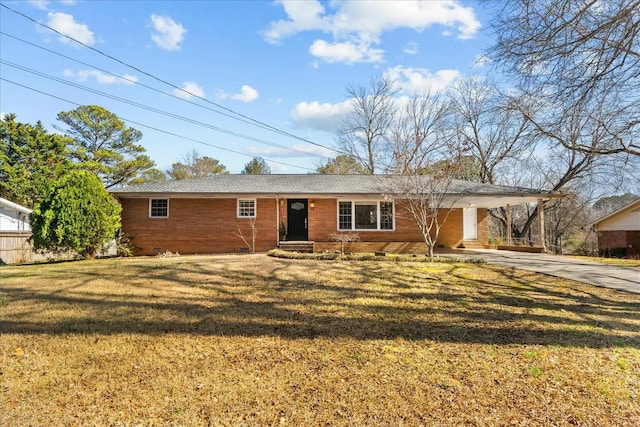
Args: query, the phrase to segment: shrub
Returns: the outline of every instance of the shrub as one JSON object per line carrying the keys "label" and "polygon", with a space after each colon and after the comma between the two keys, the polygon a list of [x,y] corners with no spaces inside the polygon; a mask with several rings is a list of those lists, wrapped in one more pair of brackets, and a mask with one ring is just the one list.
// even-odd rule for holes
{"label": "shrub", "polygon": [[105,190],[101,181],[94,174],[84,171],[75,170],[55,182],[47,196],[34,209],[30,217],[33,235],[34,248],[58,253],[70,250],[76,252],[86,258],[93,258],[102,244],[115,238],[116,232],[120,227],[120,216],[121,208],[118,202]]}

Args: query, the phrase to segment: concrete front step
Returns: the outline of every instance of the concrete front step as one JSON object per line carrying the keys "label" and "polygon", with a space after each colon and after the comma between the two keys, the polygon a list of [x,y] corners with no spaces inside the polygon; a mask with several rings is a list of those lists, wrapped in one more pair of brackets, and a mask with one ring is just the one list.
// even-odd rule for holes
{"label": "concrete front step", "polygon": [[286,251],[294,252],[298,252],[313,253],[314,246],[314,242],[310,241],[282,241],[279,245],[279,249]]}
{"label": "concrete front step", "polygon": [[458,244],[457,248],[466,249],[487,249],[484,245],[477,241],[464,241],[459,245]]}

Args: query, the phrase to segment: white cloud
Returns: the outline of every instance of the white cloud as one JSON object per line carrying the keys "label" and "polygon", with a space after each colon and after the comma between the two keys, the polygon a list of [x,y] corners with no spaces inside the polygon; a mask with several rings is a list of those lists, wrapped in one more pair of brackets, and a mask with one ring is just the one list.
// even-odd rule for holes
{"label": "white cloud", "polygon": [[[47,10],[50,2],[49,0],[28,0],[28,3],[37,8],[43,10]],[[77,3],[77,0],[57,0],[62,4],[69,5],[73,5]]]}
{"label": "white cloud", "polygon": [[[91,46],[95,43],[94,34],[85,24],[81,24],[75,21],[74,16],[60,12],[49,12],[47,25],[62,34],[72,38],[84,44]],[[60,41],[64,43],[72,43],[77,46],[76,44],[66,37],[59,37]]]}
{"label": "white cloud", "polygon": [[[397,82],[398,95],[396,102],[400,105],[407,100],[407,96],[429,92],[434,94],[445,89],[457,79],[461,77],[461,73],[457,70],[442,70],[432,73],[427,69],[397,66],[387,70],[385,74]],[[290,115],[292,123],[300,128],[309,128],[336,134],[341,121],[352,108],[351,99],[336,103],[322,103],[315,101],[298,103],[292,110]]]}
{"label": "white cloud", "polygon": [[187,31],[180,23],[176,23],[171,17],[165,17],[152,14],[151,19],[154,31],[151,37],[158,47],[171,51],[180,50],[184,36]]}
{"label": "white cloud", "polygon": [[417,43],[413,42],[408,42],[405,46],[403,50],[406,54],[412,55],[416,55],[419,51],[419,47]]}
{"label": "white cloud", "polygon": [[233,94],[229,94],[223,91],[218,91],[217,97],[221,99],[228,99],[228,98],[241,101],[242,102],[247,103],[251,102],[255,100],[259,97],[259,92],[255,89],[248,85],[242,85],[240,93]]}
{"label": "white cloud", "polygon": [[[472,7],[463,7],[457,0],[436,1],[426,0],[404,0],[399,8],[398,2],[386,1],[336,1],[328,3],[334,13],[328,13],[319,1],[280,0],[288,19],[272,21],[264,33],[265,41],[272,43],[278,43],[283,39],[298,33],[308,31],[321,31],[333,35],[333,41],[318,45],[318,41],[314,42],[315,48],[309,51],[314,55],[323,53],[322,59],[335,62],[343,58],[348,62],[356,62],[354,58],[363,62],[382,61],[382,51],[370,48],[374,44],[378,44],[382,32],[403,28],[408,28],[420,32],[429,27],[436,25],[444,26],[448,32],[455,31],[460,39],[473,38],[481,27]],[[375,55],[357,55],[353,51],[349,56],[343,52],[347,47],[355,47],[361,52],[374,51]],[[328,46],[341,51],[339,55],[334,52],[327,54]]]}
{"label": "white cloud", "polygon": [[28,0],[28,3],[37,8],[43,10],[47,10],[48,6],[48,0]]}
{"label": "white cloud", "polygon": [[204,91],[197,83],[188,81],[183,83],[181,90],[175,89],[171,92],[176,96],[185,99],[189,99],[195,96],[203,98],[202,97],[206,96]]}
{"label": "white cloud", "polygon": [[338,129],[340,122],[343,118],[351,109],[351,104],[350,99],[336,104],[326,103],[321,103],[316,101],[308,102],[301,102],[296,105],[291,113],[291,120],[298,128],[308,128],[320,130],[332,133],[335,133]]}
{"label": "white cloud", "polygon": [[323,40],[317,40],[311,46],[309,50],[312,55],[321,59],[329,63],[341,62],[349,64],[367,62],[382,62],[384,51],[372,48],[369,43],[361,43],[357,45],[350,42],[338,43],[329,43]]}
{"label": "white cloud", "polygon": [[93,78],[95,79],[97,83],[106,85],[111,84],[116,84],[131,85],[138,81],[138,77],[126,73],[120,76],[116,76],[97,70],[78,70],[77,72],[72,70],[67,69],[62,72],[65,77],[73,78],[83,82]]}
{"label": "white cloud", "polygon": [[231,98],[237,100],[247,103],[251,102],[255,100],[260,96],[257,90],[247,85],[243,85],[241,88],[241,93],[237,94],[231,96]]}
{"label": "white cloud", "polygon": [[397,82],[397,89],[403,94],[410,95],[418,92],[418,94],[428,92],[434,93],[439,92],[445,89],[452,83],[462,75],[458,70],[446,69],[431,73],[428,69],[398,66],[386,70],[385,74]]}
{"label": "white cloud", "polygon": [[284,8],[286,13],[290,19],[271,22],[269,28],[264,32],[264,36],[267,41],[271,43],[277,43],[282,39],[305,30],[329,30],[331,25],[328,19],[322,17],[325,11],[323,6],[317,0],[307,1],[281,1],[275,2],[281,4]]}
{"label": "white cloud", "polygon": [[473,62],[472,66],[475,70],[476,69],[482,68],[488,65],[492,62],[490,58],[488,56],[484,55],[477,55]]}

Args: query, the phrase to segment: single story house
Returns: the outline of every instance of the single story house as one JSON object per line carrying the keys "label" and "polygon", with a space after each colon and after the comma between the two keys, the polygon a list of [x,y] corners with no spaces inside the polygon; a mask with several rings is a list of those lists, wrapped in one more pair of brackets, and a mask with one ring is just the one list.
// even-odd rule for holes
{"label": "single story house", "polygon": [[592,227],[597,233],[598,252],[602,255],[609,256],[619,256],[631,258],[640,256],[640,198],[604,217],[603,217],[592,223]]}
{"label": "single story house", "polygon": [[[403,203],[406,198],[407,177],[372,175],[273,175],[218,175],[200,179],[171,181],[133,186],[109,190],[122,203],[122,229],[132,240],[137,255],[152,255],[168,251],[182,254],[243,252],[249,250],[261,252],[293,242],[307,244],[306,249],[318,252],[337,249],[336,233],[357,233],[360,241],[350,244],[349,250],[355,252],[425,253],[425,246],[422,234]],[[437,247],[488,247],[488,208],[538,202],[542,208],[542,201],[561,196],[544,190],[483,184],[454,180],[447,187],[440,214],[442,224]],[[431,178],[421,175],[415,182],[427,189]]]}

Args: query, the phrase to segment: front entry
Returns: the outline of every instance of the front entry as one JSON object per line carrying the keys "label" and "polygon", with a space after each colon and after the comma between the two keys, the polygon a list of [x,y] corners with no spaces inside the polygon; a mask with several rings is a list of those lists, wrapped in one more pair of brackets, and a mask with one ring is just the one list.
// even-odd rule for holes
{"label": "front entry", "polygon": [[477,210],[474,206],[473,208],[463,208],[463,240],[470,241],[477,240]]}
{"label": "front entry", "polygon": [[308,241],[308,207],[307,209],[308,199],[288,199],[287,206],[288,206],[287,215],[287,240],[292,241]]}

